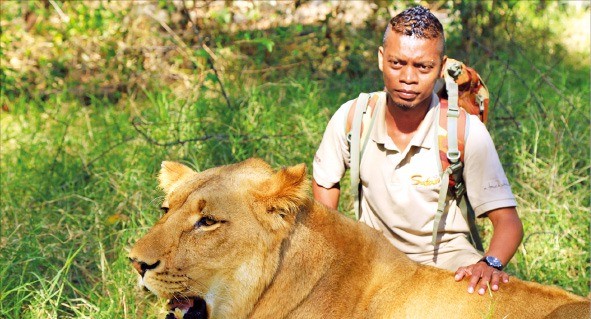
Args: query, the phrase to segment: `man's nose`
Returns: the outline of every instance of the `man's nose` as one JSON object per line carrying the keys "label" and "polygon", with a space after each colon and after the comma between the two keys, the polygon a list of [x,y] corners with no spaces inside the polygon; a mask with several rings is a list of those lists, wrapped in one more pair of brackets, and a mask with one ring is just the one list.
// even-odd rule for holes
{"label": "man's nose", "polygon": [[410,65],[405,65],[407,66],[403,66],[400,75],[400,81],[404,83],[410,84],[418,82],[418,78],[416,73],[416,69],[412,66]]}

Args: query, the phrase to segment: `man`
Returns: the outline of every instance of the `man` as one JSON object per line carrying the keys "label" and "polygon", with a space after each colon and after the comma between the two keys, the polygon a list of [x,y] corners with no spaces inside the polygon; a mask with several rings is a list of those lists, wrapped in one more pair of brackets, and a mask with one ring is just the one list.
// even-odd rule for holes
{"label": "man", "polygon": [[[484,258],[468,241],[469,227],[455,201],[450,199],[446,213],[442,218],[443,229],[435,246],[431,241],[441,181],[438,164],[439,158],[435,133],[437,122],[435,116],[440,101],[433,91],[447,57],[444,55],[445,43],[442,25],[427,9],[420,6],[403,11],[391,20],[384,34],[383,45],[378,49],[379,67],[383,74],[385,89],[384,108],[376,107],[376,118],[360,166],[361,191],[361,221],[381,231],[398,248],[415,261],[454,271],[456,281],[469,277],[468,292],[483,295],[489,283],[493,291],[499,290],[499,281],[507,282],[510,276],[501,270],[513,256],[523,237],[523,228],[515,207],[516,203],[489,133],[477,117],[471,115],[465,147],[463,175],[469,199],[478,217],[488,217],[493,225],[494,232]],[[328,124],[313,164],[313,189],[315,198],[329,207],[337,208],[340,192],[340,181],[349,163],[349,147],[346,136],[346,125],[353,100],[340,107]]]}

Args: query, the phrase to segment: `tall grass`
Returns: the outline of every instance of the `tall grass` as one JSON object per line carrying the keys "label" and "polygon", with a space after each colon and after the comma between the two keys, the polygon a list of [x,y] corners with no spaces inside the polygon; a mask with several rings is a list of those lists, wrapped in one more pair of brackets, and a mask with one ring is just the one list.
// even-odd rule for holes
{"label": "tall grass", "polygon": [[[0,318],[162,318],[162,301],[136,288],[136,278],[127,260],[127,250],[159,217],[158,209],[162,195],[157,189],[155,176],[162,160],[179,160],[199,170],[258,156],[277,166],[310,163],[327,121],[338,106],[361,91],[380,90],[373,45],[379,41],[380,35],[370,30],[342,29],[353,48],[349,55],[334,50],[325,58],[319,48],[332,45],[323,35],[323,26],[295,26],[259,31],[245,31],[216,38],[214,66],[201,49],[178,51],[179,43],[152,18],[131,15],[135,7],[119,3],[63,4],[62,9],[73,21],[68,24],[61,23],[55,11],[34,3],[27,4],[41,19],[30,32],[19,29],[24,6],[12,2],[2,3],[2,104],[7,110],[0,113],[1,146],[0,151],[1,222],[0,233]],[[589,82],[589,65],[576,62],[578,57],[564,52],[551,55],[520,49],[529,46],[528,35],[515,30],[514,43],[501,46],[485,61],[475,58],[484,52],[459,57],[471,62],[486,78],[493,97],[489,127],[509,175],[526,231],[526,237],[508,270],[519,278],[554,284],[581,295],[589,295]],[[340,202],[343,212],[351,212],[346,198]],[[490,224],[481,225],[486,239],[490,232]],[[15,56],[24,62],[20,69],[15,66]],[[119,53],[112,51],[114,42],[121,46]],[[155,46],[174,48],[165,53]],[[186,57],[184,53],[195,51],[195,56]],[[30,43],[28,52],[21,44]],[[557,13],[552,19],[566,17]]]}

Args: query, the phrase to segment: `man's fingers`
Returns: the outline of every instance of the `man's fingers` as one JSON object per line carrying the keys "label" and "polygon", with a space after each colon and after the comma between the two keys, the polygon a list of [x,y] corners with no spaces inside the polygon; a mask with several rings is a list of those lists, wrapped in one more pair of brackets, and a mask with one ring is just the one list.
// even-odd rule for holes
{"label": "man's fingers", "polygon": [[502,282],[504,283],[508,283],[509,281],[509,276],[510,278],[509,274],[508,274],[504,272],[502,272],[501,279],[502,277]]}
{"label": "man's fingers", "polygon": [[493,291],[498,291],[499,289],[500,283],[507,283],[509,280],[509,275],[506,273],[485,265],[476,264],[465,267],[460,267],[456,270],[454,278],[457,282],[467,277],[469,277],[468,293],[473,294],[477,289],[478,295],[484,295],[489,288]]}
{"label": "man's fingers", "polygon": [[493,291],[497,291],[499,288],[499,281],[503,279],[502,278],[504,274],[503,272],[498,270],[494,270],[492,274],[492,276],[490,284],[491,288]]}
{"label": "man's fingers", "polygon": [[459,268],[458,268],[455,274],[454,280],[459,281],[461,280],[468,275],[467,272],[466,267],[461,267]]}
{"label": "man's fingers", "polygon": [[480,272],[478,273],[473,273],[470,279],[468,289],[468,293],[473,293],[478,283],[481,279],[482,273]]}
{"label": "man's fingers", "polygon": [[463,278],[472,276],[472,266],[468,266],[466,267],[459,267],[455,274],[455,280],[458,281],[462,280]]}
{"label": "man's fingers", "polygon": [[[479,295],[484,295],[488,287],[489,283],[490,283],[492,287],[492,281],[491,283],[492,278],[494,278],[493,272],[489,272],[485,271],[481,277],[480,280],[480,287],[478,291]],[[498,288],[498,274],[497,276],[497,290]]]}

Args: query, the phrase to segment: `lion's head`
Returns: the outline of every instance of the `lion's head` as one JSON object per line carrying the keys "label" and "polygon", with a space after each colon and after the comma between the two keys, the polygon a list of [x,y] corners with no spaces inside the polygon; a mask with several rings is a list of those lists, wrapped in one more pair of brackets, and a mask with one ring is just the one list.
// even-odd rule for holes
{"label": "lion's head", "polygon": [[[178,308],[186,312],[192,306],[197,297],[204,298],[209,308],[222,307],[233,308],[226,300],[230,299],[241,305],[255,304],[258,294],[269,282],[278,265],[281,241],[288,236],[302,207],[311,204],[306,169],[303,164],[283,169],[276,172],[266,163],[256,158],[237,164],[214,168],[201,172],[196,172],[184,165],[173,162],[163,162],[159,178],[160,186],[166,195],[162,207],[164,214],[152,229],[134,245],[129,256],[141,277],[140,283],[161,298],[171,299],[170,308]],[[223,306],[218,301],[226,299]],[[225,309],[216,309],[219,314]]]}

